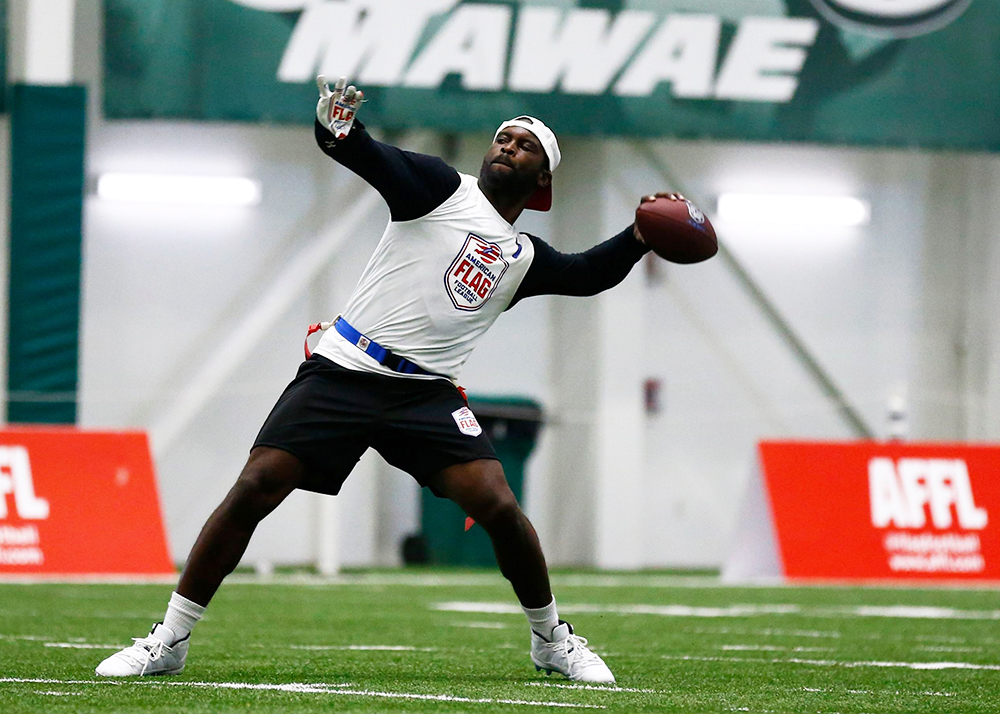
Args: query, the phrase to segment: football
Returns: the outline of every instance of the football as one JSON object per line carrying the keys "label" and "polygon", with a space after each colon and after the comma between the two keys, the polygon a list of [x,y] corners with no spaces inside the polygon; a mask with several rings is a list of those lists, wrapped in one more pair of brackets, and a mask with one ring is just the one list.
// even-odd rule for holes
{"label": "football", "polygon": [[718,252],[718,243],[714,228],[705,215],[690,201],[659,197],[654,200],[641,203],[635,214],[636,225],[644,241],[657,255],[671,262],[683,264],[697,263],[709,259]]}

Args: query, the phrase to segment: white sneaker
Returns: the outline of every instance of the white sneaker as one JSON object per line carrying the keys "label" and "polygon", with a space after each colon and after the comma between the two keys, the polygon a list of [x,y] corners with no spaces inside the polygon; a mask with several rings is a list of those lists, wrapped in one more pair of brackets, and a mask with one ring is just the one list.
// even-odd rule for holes
{"label": "white sneaker", "polygon": [[560,621],[559,625],[553,630],[551,642],[545,639],[532,630],[531,658],[537,670],[544,670],[549,674],[555,671],[574,681],[597,683],[615,683],[615,677],[601,658],[587,647],[587,640],[574,634],[572,626],[568,622]]}
{"label": "white sneaker", "polygon": [[111,677],[164,675],[178,674],[183,671],[189,646],[189,635],[175,642],[175,634],[161,623],[157,623],[146,638],[134,638],[134,644],[105,659],[95,670],[97,675]]}

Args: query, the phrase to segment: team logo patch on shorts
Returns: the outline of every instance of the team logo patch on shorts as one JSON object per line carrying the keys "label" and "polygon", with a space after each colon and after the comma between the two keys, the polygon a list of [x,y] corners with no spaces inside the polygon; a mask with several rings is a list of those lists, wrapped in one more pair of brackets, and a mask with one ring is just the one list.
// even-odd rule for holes
{"label": "team logo patch on shorts", "polygon": [[470,233],[461,249],[445,275],[445,284],[450,298],[456,308],[462,310],[477,310],[491,297],[497,285],[509,266],[499,246]]}
{"label": "team logo patch on shorts", "polygon": [[463,407],[451,413],[460,431],[464,434],[471,436],[477,436],[482,433],[482,429],[472,411],[467,407]]}

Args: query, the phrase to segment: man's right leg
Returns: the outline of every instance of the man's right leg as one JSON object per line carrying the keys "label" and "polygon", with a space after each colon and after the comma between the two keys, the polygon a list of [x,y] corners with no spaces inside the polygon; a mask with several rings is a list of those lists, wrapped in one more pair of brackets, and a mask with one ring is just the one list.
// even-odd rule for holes
{"label": "man's right leg", "polygon": [[261,446],[253,449],[238,479],[225,498],[205,523],[192,549],[180,579],[177,594],[203,607],[207,606],[225,577],[235,569],[243,555],[258,523],[271,512],[302,482],[304,467],[300,460],[288,452],[277,448]]}
{"label": "man's right leg", "polygon": [[127,676],[149,674],[176,674],[183,670],[191,629],[227,575],[233,571],[240,560],[258,523],[281,503],[288,494],[302,483],[305,468],[300,460],[288,452],[276,448],[261,446],[253,449],[237,481],[203,527],[187,561],[177,589],[172,597],[163,623],[156,624],[148,637],[136,639],[135,644],[104,660],[97,668],[97,674],[105,676]]}

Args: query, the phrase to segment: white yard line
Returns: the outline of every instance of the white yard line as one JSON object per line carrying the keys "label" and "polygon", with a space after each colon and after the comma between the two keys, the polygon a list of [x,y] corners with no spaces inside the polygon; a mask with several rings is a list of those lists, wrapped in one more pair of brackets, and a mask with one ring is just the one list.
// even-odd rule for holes
{"label": "white yard line", "polygon": [[[694,634],[719,634],[752,637],[786,637],[825,638],[839,639],[843,637],[843,633],[836,631],[815,631],[771,628],[763,629],[719,627],[700,627],[686,630]],[[911,639],[920,642],[942,642],[954,644],[962,644],[967,641],[962,638],[928,635],[917,635],[913,637],[907,637],[900,635],[888,635],[876,633],[860,633],[850,636],[855,639],[907,641]],[[919,646],[918,644],[917,649],[929,651],[958,651],[979,652],[984,651],[984,647],[969,648],[965,649],[960,647],[950,650],[945,647]],[[996,644],[996,640],[987,638],[978,640],[985,645]]]}
{"label": "white yard line", "polygon": [[115,650],[122,649],[122,644],[98,644],[86,643],[85,638],[68,638],[72,641],[62,642],[53,640],[57,638],[29,635],[8,635],[0,634],[0,640],[14,640],[23,641],[42,642],[44,647],[55,648],[82,649],[110,649]]}
{"label": "white yard line", "polygon": [[[806,607],[793,604],[737,604],[721,607],[702,607],[676,604],[670,605],[639,605],[581,604],[560,605],[560,612],[567,614],[593,614],[652,615],[670,617],[715,618],[740,618],[771,615],[797,615],[807,617],[835,617],[886,618],[948,620],[1000,620],[1000,610],[962,610],[953,608],[906,606]],[[451,601],[432,604],[432,608],[439,611],[485,614],[521,614],[521,607],[509,602],[475,601]]]}
{"label": "white yard line", "polygon": [[554,586],[563,587],[630,588],[634,587],[657,588],[713,588],[723,586],[718,577],[713,575],[613,575],[589,574],[585,575],[555,574],[551,576]]}
{"label": "white yard line", "polygon": [[[431,606],[433,610],[449,612],[461,612],[481,614],[518,614],[523,612],[520,608],[508,602],[472,602],[454,601],[436,603]],[[560,605],[560,611],[565,611],[565,605]]]}
{"label": "white yard line", "polygon": [[740,604],[723,607],[700,607],[684,605],[653,605],[633,604],[631,605],[571,605],[560,608],[569,613],[595,613],[606,612],[627,615],[653,615],[673,617],[718,618],[797,614],[803,609],[799,605],[783,604]]}
{"label": "white yard line", "polygon": [[[995,620],[1000,619],[1000,610],[961,610],[953,608],[930,607],[924,606],[860,606],[852,608],[834,608],[826,609],[831,615],[853,615],[859,617],[872,617],[897,618],[947,620],[955,619],[964,620]],[[820,611],[826,610],[820,607]]]}
{"label": "white yard line", "polygon": [[842,638],[842,633],[834,631],[791,630],[770,628],[760,629],[718,627],[710,628],[697,628],[689,630],[695,634],[721,634],[746,636],[824,638]]}
{"label": "white yard line", "polygon": [[935,652],[968,653],[980,653],[984,651],[984,647],[965,647],[943,646],[934,646],[922,645],[915,648],[922,651]]}
{"label": "white yard line", "polygon": [[[801,610],[800,606],[779,604],[749,605],[734,605],[726,607],[699,607],[684,605],[643,605],[574,604],[572,605],[560,605],[560,612],[568,614],[598,614],[605,613],[629,615],[651,615],[681,617],[700,617],[709,618],[742,617],[779,614],[796,614]],[[432,604],[433,609],[440,611],[473,613],[480,614],[522,614],[522,610],[518,605],[505,602],[481,602],[454,601]]]}
{"label": "white yard line", "polygon": [[834,648],[818,647],[791,647],[772,645],[755,645],[733,644],[725,644],[720,647],[724,651],[767,651],[784,652],[788,651],[795,652],[832,652]]}
{"label": "white yard line", "polygon": [[913,638],[918,641],[931,642],[935,642],[943,644],[961,645],[967,643],[965,638],[941,635],[917,635]]}
{"label": "white yard line", "polygon": [[321,651],[334,650],[343,651],[347,650],[354,651],[388,651],[427,652],[434,652],[439,651],[439,648],[427,647],[420,647],[400,645],[289,645],[290,649],[302,650]]}
{"label": "white yard line", "polygon": [[202,688],[212,688],[238,690],[249,690],[282,691],[301,693],[339,693],[352,686],[348,683],[331,684],[325,683],[311,684],[307,683],[271,684],[256,684],[236,682],[201,682],[128,680],[135,684],[160,684],[172,686],[188,686]]}
{"label": "white yard line", "polygon": [[780,646],[766,645],[723,645],[719,648],[725,651],[785,651],[788,649]]}
{"label": "white yard line", "polygon": [[[877,692],[869,690],[857,690],[851,689],[841,690],[829,688],[821,688],[801,687],[802,691],[813,693],[834,693],[838,694],[842,693],[864,695],[868,695],[887,694],[897,696],[902,695],[907,693],[898,690],[882,692]],[[927,696],[952,697],[957,696],[955,693],[926,691],[928,692],[921,692],[909,693],[914,695]]]}
{"label": "white yard line", "polygon": [[160,679],[121,679],[65,680],[41,678],[24,678],[6,677],[0,679],[0,684],[9,683],[78,685],[111,685],[115,686],[142,685],[159,685],[182,686],[241,690],[254,690],[300,692],[310,693],[316,691],[353,686],[351,684],[307,683],[272,684],[257,684],[237,682],[203,682],[167,681]]}
{"label": "white yard line", "polygon": [[853,668],[867,667],[882,668],[903,668],[917,670],[935,670],[958,669],[1000,671],[1000,665],[994,664],[981,664],[958,662],[905,662],[883,661],[855,661],[815,660],[795,658],[775,659],[727,657],[682,656],[662,655],[662,659],[689,661],[779,664],[798,664],[814,666],[823,666]]}
{"label": "white yard line", "polygon": [[410,693],[380,692],[368,690],[332,690],[327,693],[335,694],[387,698],[409,699],[435,701],[494,704],[505,704],[544,707],[598,709],[606,709],[607,707],[599,705],[578,704],[559,702],[550,702],[510,699],[476,698],[471,698],[449,695],[435,695]]}
{"label": "white yard line", "polygon": [[99,685],[106,684],[127,686],[132,685],[137,686],[148,685],[243,690],[275,691],[310,694],[318,694],[432,701],[493,704],[504,704],[543,707],[598,709],[607,709],[605,706],[574,703],[492,698],[473,698],[444,694],[428,694],[346,689],[350,684],[314,684],[300,683],[278,684],[254,684],[238,682],[203,682],[128,680],[117,681],[111,680],[68,680],[21,678],[0,678],[0,684],[10,683],[81,685]]}
{"label": "white yard line", "polygon": [[610,692],[650,693],[654,694],[661,693],[657,690],[651,689],[644,689],[614,686],[610,687],[590,685],[586,684],[569,684],[542,682],[527,682],[524,686],[550,687],[554,688],[571,689],[588,690]]}

